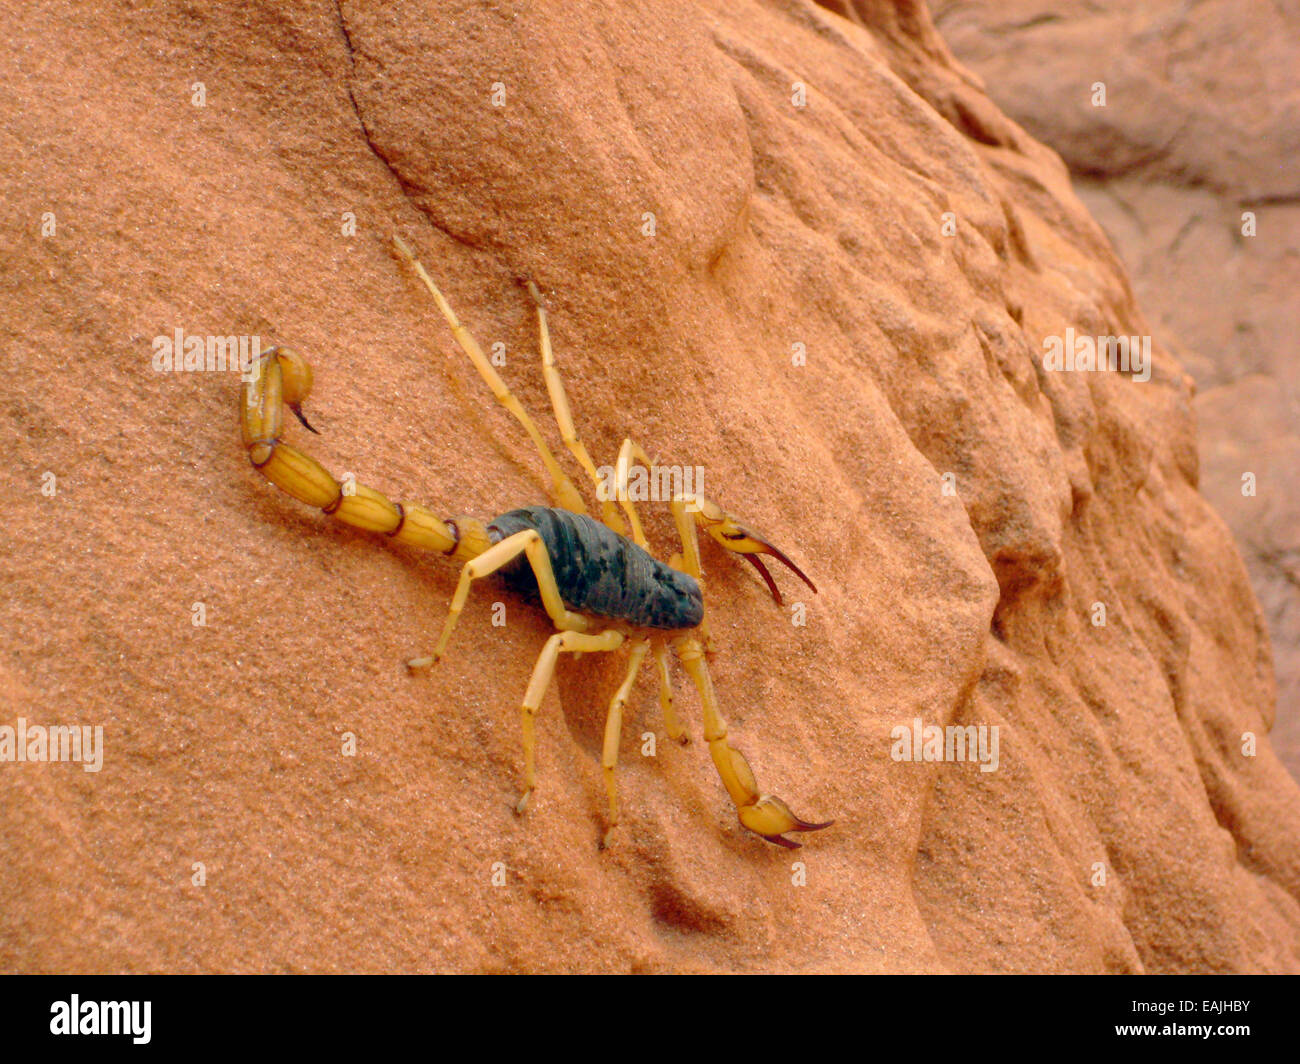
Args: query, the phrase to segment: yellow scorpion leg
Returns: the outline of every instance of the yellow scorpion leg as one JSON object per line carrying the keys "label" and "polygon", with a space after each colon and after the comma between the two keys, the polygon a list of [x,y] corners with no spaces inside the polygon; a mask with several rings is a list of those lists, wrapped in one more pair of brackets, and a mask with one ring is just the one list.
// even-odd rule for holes
{"label": "yellow scorpion leg", "polygon": [[442,293],[407,244],[395,234],[392,240],[397,251],[414,271],[430,293],[450,328],[457,343],[468,357],[499,403],[517,419],[534,443],[551,478],[553,499],[562,507],[574,512],[586,514],[586,506],[576,488],[561,468],[532,419],[498,374],[478,343],[466,327],[462,325]]}
{"label": "yellow scorpion leg", "polygon": [[462,545],[449,526],[423,507],[410,503],[394,504],[379,492],[358,483],[345,490],[315,459],[282,442],[283,416],[282,404],[289,407],[308,429],[315,432],[303,415],[300,407],[312,388],[312,371],[305,359],[286,347],[273,347],[261,353],[251,379],[244,382],[241,392],[241,431],[252,465],[275,485],[299,501],[315,507],[349,525],[390,536],[395,541],[430,550],[458,554],[475,549],[471,539]]}
{"label": "yellow scorpion leg", "polygon": [[629,477],[631,468],[635,462],[639,462],[649,470],[653,470],[654,462],[634,440],[626,438],[621,446],[616,465],[615,488],[617,500],[627,515],[631,528],[633,540],[644,549],[650,549],[637,511],[629,495]]}
{"label": "yellow scorpion leg", "polygon": [[669,659],[668,648],[665,643],[655,643],[653,652],[659,676],[659,695],[661,710],[664,716],[666,729],[671,739],[682,744],[689,743],[689,736],[683,727],[675,711],[674,698],[669,669]]}
{"label": "yellow scorpion leg", "polygon": [[[618,500],[628,517],[634,541],[644,549],[650,550],[637,510],[629,495],[629,479],[632,466],[638,462],[652,472],[656,462],[632,438],[626,438],[620,448],[615,471],[615,488]],[[704,581],[696,530],[689,517],[683,518],[690,500],[682,503],[679,495],[671,505],[683,547],[683,554],[673,558],[670,564],[695,578],[703,590]],[[707,652],[713,653],[715,646],[706,615],[698,627]],[[671,717],[671,693],[669,693],[665,717]],[[670,726],[670,736],[677,738],[673,733]]]}
{"label": "yellow scorpion leg", "polygon": [[804,832],[818,830],[831,826],[835,822],[811,823],[798,818],[778,796],[760,793],[753,772],[744,756],[726,742],[727,726],[718,708],[715,694],[700,642],[692,636],[673,640],[679,657],[699,692],[703,708],[705,735],[716,768],[737,810],[740,821],[744,827],[769,841],[788,848],[798,848],[800,844],[782,836],[788,831]]}
{"label": "yellow scorpion leg", "polygon": [[612,832],[619,822],[619,808],[615,776],[622,728],[623,710],[649,648],[649,643],[643,638],[633,642],[627,671],[624,679],[611,701],[607,716],[602,753],[602,767],[609,803],[609,819],[606,831],[601,843],[602,849],[608,846]]}
{"label": "yellow scorpion leg", "polygon": [[[693,577],[700,583],[703,591],[704,581],[697,529],[691,517],[691,508],[694,498],[679,496],[675,497],[670,506],[682,546],[681,569]],[[714,653],[715,646],[706,614],[699,627],[700,636],[705,650],[709,653]]]}
{"label": "yellow scorpion leg", "polygon": [[432,655],[407,661],[410,668],[420,668],[436,664],[445,651],[456,623],[465,605],[473,581],[494,573],[521,554],[525,554],[533,570],[545,609],[558,629],[583,632],[588,626],[587,619],[566,609],[557,584],[544,541],[534,529],[527,529],[514,534],[487,549],[464,565],[441,635]]}
{"label": "yellow scorpion leg", "polygon": [[[586,447],[578,435],[562,380],[554,358],[544,300],[536,285],[530,279],[525,284],[537,307],[540,351],[543,365],[543,373],[555,418],[565,445],[591,479],[599,496],[602,480]],[[621,536],[627,530],[612,499],[602,499],[602,521]]]}
{"label": "yellow scorpion leg", "polygon": [[563,651],[576,652],[614,651],[625,642],[625,636],[616,630],[610,629],[595,635],[572,631],[562,631],[549,638],[539,656],[524,698],[521,713],[524,753],[524,791],[514,810],[521,815],[526,811],[531,794],[536,784],[536,759],[535,716],[553,676],[559,653]]}

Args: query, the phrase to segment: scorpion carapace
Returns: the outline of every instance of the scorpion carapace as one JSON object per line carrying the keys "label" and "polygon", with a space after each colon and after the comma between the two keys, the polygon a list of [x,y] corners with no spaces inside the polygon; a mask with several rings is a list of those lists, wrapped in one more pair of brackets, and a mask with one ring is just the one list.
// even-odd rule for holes
{"label": "scorpion carapace", "polygon": [[[300,408],[312,385],[312,372],[305,359],[283,346],[264,351],[241,395],[241,431],[252,465],[282,491],[348,524],[415,547],[442,552],[465,563],[433,653],[407,662],[412,669],[433,665],[445,651],[475,579],[494,574],[540,602],[558,631],[544,645],[523,699],[524,790],[515,810],[523,814],[536,784],[534,721],[562,652],[600,652],[629,647],[628,667],[607,714],[602,763],[610,813],[603,846],[620,820],[615,775],[624,707],[646,655],[654,656],[659,680],[659,699],[670,738],[689,741],[674,709],[668,653],[674,650],[698,692],[703,710],[704,735],[716,768],[744,826],[769,841],[792,848],[800,845],[784,834],[819,830],[834,822],[809,823],[794,815],[779,797],[761,792],[746,758],[730,745],[705,658],[714,648],[704,611],[699,532],[705,532],[724,548],[753,562],[779,604],[781,594],[758,556],[765,554],[786,565],[815,592],[816,588],[792,561],[741,521],[698,493],[679,493],[669,504],[682,550],[666,564],[653,557],[627,484],[634,464],[655,464],[630,438],[622,443],[616,468],[614,501],[603,497],[600,520],[588,516],[585,503],[531,419],[405,243],[394,236],[397,251],[429,291],[457,341],[499,402],[518,420],[535,444],[548,474],[553,505],[514,509],[487,523],[470,517],[438,518],[422,505],[392,502],[374,489],[349,481],[346,489],[314,459],[281,441],[285,405],[313,432]],[[535,284],[526,282],[537,312],[543,374],[564,445],[599,490],[602,480],[576,430],[551,347],[545,304]]]}
{"label": "scorpion carapace", "polygon": [[[487,527],[493,542],[530,528],[538,532],[546,549],[560,594],[567,607],[582,613],[626,622],[641,627],[671,631],[697,627],[704,618],[701,584],[689,574],[660,562],[632,541],[586,515],[553,508],[536,506],[513,510],[496,518]],[[535,598],[538,588],[531,568],[521,556],[499,570],[509,587]]]}

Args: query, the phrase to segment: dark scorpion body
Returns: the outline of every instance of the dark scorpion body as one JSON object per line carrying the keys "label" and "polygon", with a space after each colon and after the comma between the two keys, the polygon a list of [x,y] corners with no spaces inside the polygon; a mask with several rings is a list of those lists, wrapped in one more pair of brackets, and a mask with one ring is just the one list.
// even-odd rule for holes
{"label": "dark scorpion body", "polygon": [[[552,507],[532,506],[509,511],[497,517],[486,527],[494,543],[526,529],[536,530],[547,548],[557,585],[565,604],[572,610],[655,629],[674,630],[693,628],[702,622],[704,610],[700,585],[693,577],[658,560],[635,543],[588,516]],[[536,601],[540,598],[534,573],[526,558],[521,555],[498,571],[507,587]]]}

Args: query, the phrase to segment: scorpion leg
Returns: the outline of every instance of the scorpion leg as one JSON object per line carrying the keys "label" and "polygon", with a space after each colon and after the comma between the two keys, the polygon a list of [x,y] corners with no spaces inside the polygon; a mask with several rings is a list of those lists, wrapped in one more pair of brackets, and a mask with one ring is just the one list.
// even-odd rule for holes
{"label": "scorpion leg", "polygon": [[472,334],[461,324],[443,295],[412,251],[400,237],[394,235],[393,242],[396,249],[412,268],[433,297],[440,311],[448,323],[457,342],[491,390],[496,400],[518,420],[533,441],[552,480],[552,495],[562,508],[585,515],[586,506],[576,488],[561,468],[532,419],[498,374]]}
{"label": "scorpion leg", "polygon": [[760,793],[753,771],[744,756],[726,742],[727,725],[718,708],[716,697],[700,641],[689,636],[674,641],[679,657],[698,690],[703,706],[705,736],[716,768],[737,810],[740,821],[744,827],[769,841],[791,849],[801,845],[783,837],[785,832],[802,832],[818,830],[831,826],[834,822],[810,823],[799,819],[778,796]]}
{"label": "scorpion leg", "polygon": [[653,650],[659,676],[659,695],[661,710],[664,716],[666,728],[670,738],[684,745],[690,741],[689,736],[683,727],[675,711],[673,690],[669,670],[669,660],[667,644],[656,643]]}
{"label": "scorpion leg", "polygon": [[609,822],[601,843],[602,850],[608,846],[612,832],[619,822],[619,808],[615,776],[618,757],[624,708],[649,647],[649,643],[643,637],[634,641],[630,652],[628,668],[624,679],[611,701],[607,717],[603,744],[602,767],[609,803]]}
{"label": "scorpion leg", "polygon": [[618,501],[627,515],[631,527],[633,540],[644,549],[650,549],[638,514],[629,494],[628,484],[631,468],[634,462],[639,462],[649,470],[653,470],[654,462],[634,440],[628,438],[623,441],[617,461],[615,488]]}
{"label": "scorpion leg", "polygon": [[555,418],[565,445],[591,479],[601,503],[603,523],[622,536],[626,528],[612,499],[600,499],[603,482],[588,451],[578,435],[562,380],[556,364],[551,342],[545,304],[541,294],[534,282],[527,280],[526,286],[537,307],[539,331],[539,344],[543,367],[543,373]]}
{"label": "scorpion leg", "polygon": [[524,792],[515,807],[516,813],[522,815],[526,810],[536,782],[535,759],[536,748],[535,731],[535,715],[550,684],[560,651],[581,652],[611,651],[618,648],[626,639],[618,630],[610,629],[595,635],[571,630],[558,632],[548,639],[539,656],[523,701],[521,715],[524,752]]}
{"label": "scorpion leg", "polygon": [[409,668],[420,668],[436,664],[446,650],[453,630],[466,602],[473,580],[492,574],[521,554],[525,554],[532,568],[545,609],[558,629],[582,633],[588,626],[585,617],[567,610],[560,594],[544,542],[534,529],[526,529],[508,537],[464,564],[440,637],[432,655],[407,661]]}

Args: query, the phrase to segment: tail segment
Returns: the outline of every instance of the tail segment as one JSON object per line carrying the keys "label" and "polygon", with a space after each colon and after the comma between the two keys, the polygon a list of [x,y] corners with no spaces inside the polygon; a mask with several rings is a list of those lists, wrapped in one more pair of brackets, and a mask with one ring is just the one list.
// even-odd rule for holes
{"label": "tail segment", "polygon": [[306,360],[286,347],[273,347],[261,353],[252,382],[244,383],[241,394],[241,423],[243,440],[251,462],[268,480],[297,500],[320,509],[344,523],[372,532],[382,533],[400,543],[448,554],[471,554],[478,535],[465,536],[472,522],[444,522],[424,507],[409,503],[394,503],[375,490],[360,484],[340,485],[317,460],[280,441],[284,421],[282,406],[288,406],[308,429],[315,432],[302,414],[301,405],[311,390],[313,374]]}

